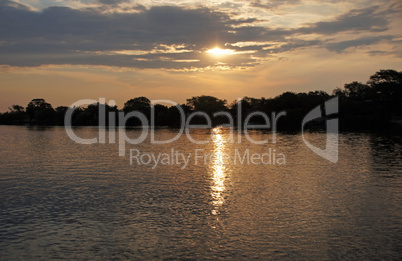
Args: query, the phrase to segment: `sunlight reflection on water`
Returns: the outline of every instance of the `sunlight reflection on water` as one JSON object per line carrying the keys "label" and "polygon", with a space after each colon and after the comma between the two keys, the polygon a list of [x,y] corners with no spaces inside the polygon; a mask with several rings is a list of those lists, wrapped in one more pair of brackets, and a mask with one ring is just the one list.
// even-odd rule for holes
{"label": "sunlight reflection on water", "polygon": [[214,208],[212,211],[212,215],[219,215],[219,208],[224,202],[224,198],[223,194],[225,190],[225,181],[226,177],[224,157],[225,153],[225,147],[223,135],[220,128],[213,129],[214,135],[213,140],[214,146],[213,165],[212,163],[213,174],[212,172],[213,180],[213,184],[211,187],[211,195],[213,199],[213,204]]}
{"label": "sunlight reflection on water", "polygon": [[[402,211],[402,140],[400,136],[346,133],[339,136],[339,162],[335,164],[325,161],[306,148],[299,134],[277,134],[277,144],[255,146],[244,140],[241,144],[226,142],[229,132],[223,128],[214,129],[210,144],[196,146],[183,136],[173,144],[154,146],[148,140],[141,144],[130,146],[144,152],[170,152],[172,147],[187,156],[197,148],[212,156],[206,165],[190,162],[187,168],[181,169],[182,165],[161,165],[154,169],[150,166],[130,165],[128,158],[118,157],[118,144],[79,145],[69,140],[63,128],[35,128],[0,126],[0,260],[15,260],[72,259],[77,260],[100,259],[206,259],[210,260],[229,259],[361,259],[397,259],[401,257]],[[233,156],[234,148],[242,152],[248,149],[256,153],[266,153],[270,147],[286,155],[287,165],[226,164],[225,155]],[[325,133],[308,133],[306,138],[320,146],[325,145]],[[97,137],[96,128],[77,128],[76,133],[83,137]],[[194,130],[193,135],[196,140],[203,140],[210,136],[210,130]],[[175,135],[174,130],[157,130],[157,138],[167,139]],[[255,141],[267,138],[269,134],[257,131],[249,133]],[[131,130],[133,136],[138,135],[138,130]]]}

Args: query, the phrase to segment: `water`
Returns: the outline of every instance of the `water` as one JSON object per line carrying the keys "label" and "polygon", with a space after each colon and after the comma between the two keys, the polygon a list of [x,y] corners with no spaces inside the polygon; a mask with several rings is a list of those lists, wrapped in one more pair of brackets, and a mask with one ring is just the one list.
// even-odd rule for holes
{"label": "water", "polygon": [[[402,259],[402,138],[398,136],[346,133],[339,136],[339,162],[335,164],[327,161],[310,151],[304,144],[300,134],[278,134],[276,144],[253,145],[242,136],[242,143],[224,143],[229,134],[227,130],[219,130],[206,145],[194,145],[184,135],[172,144],[151,146],[149,139],[138,145],[127,144],[126,157],[119,157],[118,144],[79,145],[70,140],[62,128],[33,128],[13,126],[0,126],[0,260],[43,260],[66,259],[91,260],[154,259],[161,260],[194,259],[198,260],[271,259],[341,260],[348,259]],[[135,149],[142,153],[171,153],[172,147],[176,152],[190,155],[190,163],[184,168],[184,164],[158,165],[154,170],[152,165],[130,165],[129,150]],[[216,156],[241,154],[268,153],[270,147],[278,156],[281,152],[286,158],[286,165],[270,164],[234,164],[216,160]],[[308,133],[307,139],[318,146],[323,146],[326,136],[322,133]],[[195,164],[194,154],[196,149],[213,156],[214,160]],[[80,128],[75,131],[80,137],[95,137],[98,133],[96,128]],[[198,140],[210,138],[209,130],[194,130],[191,136]],[[157,130],[156,137],[161,139],[175,136],[174,130]],[[256,140],[273,137],[268,133],[254,132],[250,136]],[[140,130],[130,130],[129,137],[139,136]]]}

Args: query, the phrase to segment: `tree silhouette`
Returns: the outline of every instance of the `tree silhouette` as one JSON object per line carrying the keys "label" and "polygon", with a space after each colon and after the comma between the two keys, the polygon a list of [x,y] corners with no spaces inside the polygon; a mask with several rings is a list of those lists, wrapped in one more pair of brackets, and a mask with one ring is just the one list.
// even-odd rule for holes
{"label": "tree silhouette", "polygon": [[394,70],[380,70],[370,77],[368,84],[374,91],[378,99],[389,101],[392,100],[398,100],[402,99],[402,72],[398,72]]}
{"label": "tree silhouette", "polygon": [[338,89],[334,89],[334,94],[339,94],[340,100],[340,120],[342,128],[357,129],[368,129],[389,127],[392,120],[402,117],[402,109],[401,105],[402,99],[402,72],[398,72],[394,70],[380,70],[371,76],[367,84],[356,82],[345,84],[344,90]]}
{"label": "tree silhouette", "polygon": [[[126,114],[127,113],[134,111],[138,111],[144,114],[148,120],[149,122],[150,117],[151,103],[149,99],[145,97],[138,97],[128,100],[124,105],[123,110]],[[132,126],[138,126],[142,123],[139,119],[135,118],[131,118],[127,121],[127,125]]]}
{"label": "tree silhouette", "polygon": [[346,96],[352,99],[358,100],[362,100],[371,99],[373,96],[373,92],[369,85],[354,81],[354,82],[347,84],[344,85],[345,91]]}
{"label": "tree silhouette", "polygon": [[26,110],[27,116],[28,114],[30,124],[35,123],[40,125],[53,124],[54,120],[55,112],[51,105],[41,98],[37,98],[28,103]]}
{"label": "tree silhouette", "polygon": [[64,121],[65,113],[67,112],[68,108],[67,106],[58,106],[60,107],[56,107],[55,112],[55,124],[58,125],[64,125]]}
{"label": "tree silhouette", "polygon": [[[402,118],[402,73],[394,70],[381,70],[370,76],[366,84],[355,81],[345,84],[343,89],[337,87],[333,92],[332,97],[339,96],[339,120],[341,129],[371,129],[380,127],[387,128],[392,121]],[[228,119],[224,116],[218,117],[213,117],[214,113],[223,111],[229,112],[238,123],[243,125],[245,118],[252,113],[258,111],[262,112],[269,116],[274,112],[286,111],[286,117],[280,117],[278,124],[278,129],[287,130],[295,130],[300,129],[300,124],[304,116],[312,109],[331,98],[329,94],[323,91],[312,91],[307,93],[285,92],[275,98],[255,98],[246,96],[239,101],[235,101],[227,108],[227,101],[211,96],[195,96],[187,100],[186,104],[179,105],[187,118],[191,112],[204,112],[211,117],[213,126],[227,123]],[[0,113],[0,124],[22,124],[26,123],[42,125],[64,125],[64,116],[69,107],[62,106],[58,107],[54,110],[42,97],[29,102],[25,110],[22,106],[12,105],[7,112]],[[106,114],[106,125],[108,121],[109,112],[118,112],[117,106],[112,107],[106,104],[93,103],[85,107],[75,108],[72,118],[72,125],[99,125],[99,111],[104,105]],[[157,103],[153,108],[155,115],[155,126],[180,127],[182,119],[178,105],[169,107]],[[122,110],[125,114],[137,110],[144,114],[150,122],[151,103],[148,98],[141,96],[127,101]],[[204,117],[194,117],[190,124],[206,124]],[[257,124],[264,123],[265,119],[258,115],[249,120]],[[142,123],[136,118],[132,118],[126,124],[130,126],[137,126]],[[238,110],[241,105],[241,118]]]}
{"label": "tree silhouette", "polygon": [[151,103],[149,99],[145,97],[139,97],[128,100],[124,105],[123,110],[125,112],[136,111],[140,111],[144,112],[149,110],[151,106]]}
{"label": "tree silhouette", "polygon": [[[206,96],[202,95],[204,96],[196,96],[189,99],[187,99],[187,103],[186,105],[193,111],[203,112],[207,114],[212,120],[212,124],[215,125],[221,123],[221,121],[225,118],[223,117],[213,117],[213,114],[217,112],[223,111],[227,111],[227,109],[226,105],[227,101],[226,100],[222,100],[212,96]],[[193,124],[206,124],[205,118],[203,117],[194,117]]]}

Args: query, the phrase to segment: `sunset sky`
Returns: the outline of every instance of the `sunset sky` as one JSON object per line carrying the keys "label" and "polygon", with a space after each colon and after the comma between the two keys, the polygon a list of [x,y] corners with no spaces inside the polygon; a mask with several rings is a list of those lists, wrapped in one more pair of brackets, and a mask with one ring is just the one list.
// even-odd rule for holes
{"label": "sunset sky", "polygon": [[144,95],[150,99],[168,99],[181,103],[192,96],[210,95],[230,101],[242,96],[261,97],[273,97],[286,91],[303,92],[314,90],[323,90],[331,93],[333,89],[355,80],[364,82],[379,69],[391,69],[402,70],[402,1],[389,1],[358,0],[354,1],[318,0],[221,1],[159,0],[54,0],[32,0],[0,1],[0,112],[6,111],[11,104],[26,105],[32,98],[44,98],[55,107],[62,105],[69,105],[80,99],[98,99],[105,96],[107,100],[115,100],[120,109],[126,100]]}

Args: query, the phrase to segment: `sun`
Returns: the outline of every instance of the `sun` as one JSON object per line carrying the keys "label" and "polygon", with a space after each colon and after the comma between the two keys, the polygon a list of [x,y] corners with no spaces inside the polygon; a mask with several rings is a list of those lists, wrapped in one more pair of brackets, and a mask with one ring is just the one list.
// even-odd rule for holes
{"label": "sun", "polygon": [[210,49],[207,51],[206,52],[213,55],[218,56],[226,55],[230,55],[234,54],[234,51],[229,49],[221,49],[217,47],[213,49]]}

